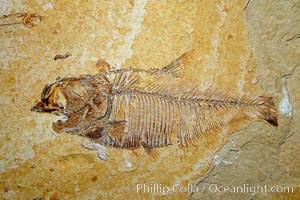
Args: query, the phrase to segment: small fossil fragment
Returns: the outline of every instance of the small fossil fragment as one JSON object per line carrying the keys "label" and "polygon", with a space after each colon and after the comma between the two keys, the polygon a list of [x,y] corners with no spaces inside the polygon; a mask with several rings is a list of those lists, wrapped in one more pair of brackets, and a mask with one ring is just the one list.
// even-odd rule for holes
{"label": "small fossil fragment", "polygon": [[[60,79],[55,82],[44,87],[41,99],[31,110],[39,112],[46,112],[66,116],[67,120],[54,122],[53,129],[57,132],[64,132],[79,135],[89,139],[93,143],[105,146],[124,149],[136,149],[142,147],[150,154],[153,148],[162,147],[173,144],[174,135],[180,147],[186,147],[196,144],[197,140],[204,138],[230,124],[245,119],[260,119],[274,126],[278,126],[277,119],[277,112],[272,97],[259,96],[255,97],[243,95],[235,95],[228,91],[209,87],[204,91],[200,89],[199,84],[183,81],[182,76],[182,69],[189,61],[194,50],[190,50],[162,69],[143,70],[139,69],[128,69],[112,70],[93,75],[84,75],[77,78],[68,78]],[[101,62],[107,67],[107,62]]]}
{"label": "small fossil fragment", "polygon": [[54,58],[54,60],[63,59],[65,59],[71,56],[71,55],[72,54],[68,53],[64,55],[57,54]]}
{"label": "small fossil fragment", "polygon": [[7,26],[19,24],[23,24],[25,26],[29,28],[39,25],[43,18],[43,17],[35,13],[13,13],[15,14],[4,15],[0,17],[0,26]]}

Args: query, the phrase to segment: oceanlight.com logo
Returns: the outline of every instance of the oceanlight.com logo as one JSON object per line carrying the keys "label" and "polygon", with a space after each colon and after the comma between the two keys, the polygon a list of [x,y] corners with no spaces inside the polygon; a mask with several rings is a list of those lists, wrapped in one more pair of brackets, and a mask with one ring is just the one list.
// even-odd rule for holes
{"label": "oceanlight.com logo", "polygon": [[215,184],[210,184],[208,187],[209,192],[215,193],[219,192],[230,193],[248,193],[252,195],[254,195],[257,193],[293,193],[294,191],[293,187],[289,186],[272,186],[268,187],[267,185],[254,185],[244,184],[237,186],[226,186]]}
{"label": "oceanlight.com logo", "polygon": [[135,189],[137,193],[149,193],[161,195],[165,195],[171,193],[197,193],[202,192],[202,193],[206,192],[215,193],[235,193],[239,194],[246,193],[253,195],[257,193],[293,193],[295,189],[291,186],[276,186],[258,185],[260,184],[255,185],[243,184],[236,186],[227,186],[216,184],[211,184],[199,186],[195,186],[191,184],[189,184],[185,186],[178,184],[176,184],[169,186],[161,184],[156,184],[152,183],[154,184],[137,184]]}

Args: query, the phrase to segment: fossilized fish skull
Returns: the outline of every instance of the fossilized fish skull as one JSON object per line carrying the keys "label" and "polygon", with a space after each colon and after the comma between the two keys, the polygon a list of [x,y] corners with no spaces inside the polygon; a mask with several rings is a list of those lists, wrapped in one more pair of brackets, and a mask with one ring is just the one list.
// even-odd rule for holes
{"label": "fossilized fish skull", "polygon": [[[62,115],[67,117],[67,122],[64,122],[64,126],[69,123],[70,124],[69,128],[72,128],[72,123],[75,128],[75,123],[76,123],[83,119],[90,122],[99,118],[103,117],[107,111],[109,99],[106,94],[110,89],[109,85],[106,85],[104,81],[98,76],[85,75],[78,78],[72,78],[60,79],[53,83],[45,85],[41,96],[41,100],[36,103],[31,109],[33,111],[50,113],[61,116]],[[59,132],[64,130],[61,130],[58,126],[63,122],[60,120],[54,123],[54,127],[57,127]]]}

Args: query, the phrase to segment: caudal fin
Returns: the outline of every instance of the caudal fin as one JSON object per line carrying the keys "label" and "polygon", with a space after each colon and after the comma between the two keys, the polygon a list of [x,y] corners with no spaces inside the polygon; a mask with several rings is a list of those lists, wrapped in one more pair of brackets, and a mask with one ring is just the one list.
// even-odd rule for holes
{"label": "caudal fin", "polygon": [[276,127],[278,126],[278,116],[274,101],[272,97],[268,97],[260,96],[255,100],[256,108],[257,112],[258,111],[260,115],[259,117],[264,119],[267,122],[272,125]]}

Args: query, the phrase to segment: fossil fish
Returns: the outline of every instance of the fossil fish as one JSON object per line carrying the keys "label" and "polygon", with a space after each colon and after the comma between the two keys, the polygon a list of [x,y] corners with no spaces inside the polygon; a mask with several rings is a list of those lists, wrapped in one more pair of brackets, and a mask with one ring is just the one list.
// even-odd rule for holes
{"label": "fossil fish", "polygon": [[[110,70],[94,75],[84,75],[77,78],[69,78],[59,79],[54,83],[46,85],[42,92],[41,100],[32,107],[32,111],[52,113],[65,116],[66,120],[60,120],[53,123],[53,129],[57,132],[65,132],[82,136],[87,138],[94,143],[110,147],[126,149],[136,149],[142,147],[150,153],[153,148],[171,145],[174,141],[173,134],[180,147],[187,147],[195,144],[197,140],[204,138],[234,122],[246,119],[260,119],[274,126],[278,126],[277,119],[277,112],[272,97],[266,97],[262,96],[254,97],[243,95],[235,95],[220,89],[207,88],[204,92],[197,84],[187,82],[182,79],[182,67],[188,63],[194,50],[185,53],[165,67],[161,69],[144,70],[140,69],[130,69]],[[108,69],[108,63],[102,62]]]}

